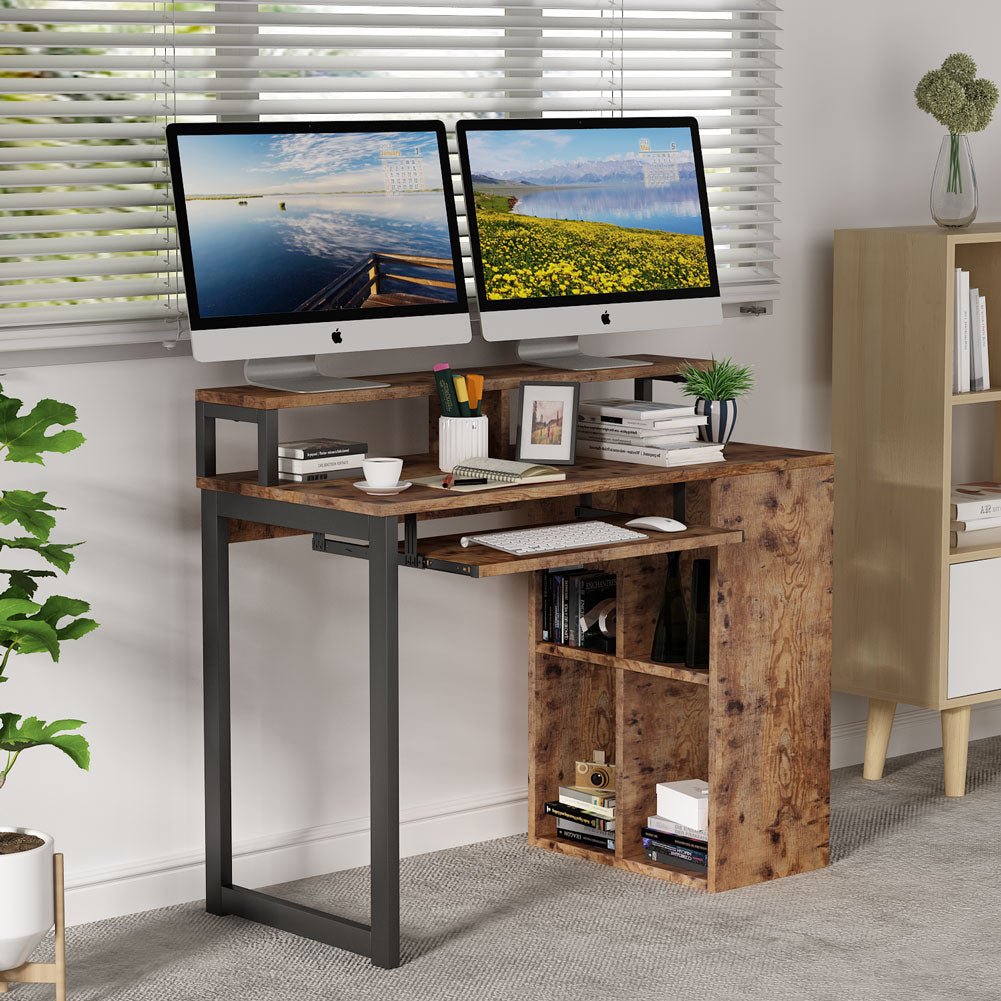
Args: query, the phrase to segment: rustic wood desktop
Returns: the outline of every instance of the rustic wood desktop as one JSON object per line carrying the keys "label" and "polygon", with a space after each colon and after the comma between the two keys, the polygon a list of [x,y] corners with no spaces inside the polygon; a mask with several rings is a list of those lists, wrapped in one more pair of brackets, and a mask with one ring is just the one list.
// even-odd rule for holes
{"label": "rustic wood desktop", "polygon": [[[816,869],[828,864],[833,474],[832,455],[731,442],[724,463],[664,468],[587,459],[567,468],[567,480],[460,495],[417,485],[395,497],[366,496],[345,480],[279,485],[277,473],[278,415],[285,409],[404,398],[429,398],[430,454],[404,459],[407,479],[436,473],[437,404],[432,378],[421,373],[377,377],[388,387],[336,393],[300,395],[247,386],[201,390],[196,394],[198,487],[202,490],[207,907],[211,913],[237,915],[369,956],[378,967],[393,968],[400,963],[399,876],[398,567],[482,577],[529,572],[529,842],[536,846],[715,892]],[[232,856],[228,545],[312,533],[314,551],[368,560],[371,796],[371,918],[369,926],[233,884]],[[688,523],[687,531],[592,549],[517,557],[484,547],[461,548],[455,535],[418,537],[418,523],[446,516],[516,509],[527,524],[666,513]],[[616,573],[618,613],[615,656],[542,642],[540,570],[569,564],[602,566]],[[712,601],[710,667],[704,671],[649,660],[668,552],[711,559]],[[656,782],[701,777],[710,784],[709,859],[705,874],[646,860],[639,831],[655,808]],[[570,778],[574,760],[603,747],[617,766],[617,835],[614,853],[557,841],[554,819],[543,807]],[[575,373],[516,365],[484,370],[492,456],[510,455],[509,391],[522,382],[623,380],[621,368]],[[259,470],[221,474],[216,471],[215,421],[221,419],[257,424]],[[628,370],[638,399],[651,399],[654,380],[677,380],[683,360],[644,356],[649,368]]]}

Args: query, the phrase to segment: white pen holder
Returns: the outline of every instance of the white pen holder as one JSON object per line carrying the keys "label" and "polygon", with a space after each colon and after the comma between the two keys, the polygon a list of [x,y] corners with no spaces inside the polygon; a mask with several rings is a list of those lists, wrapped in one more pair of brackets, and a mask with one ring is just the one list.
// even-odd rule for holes
{"label": "white pen holder", "polygon": [[439,468],[444,472],[451,472],[454,466],[474,457],[486,457],[488,453],[488,420],[487,416],[471,417],[452,417],[440,416],[438,430]]}

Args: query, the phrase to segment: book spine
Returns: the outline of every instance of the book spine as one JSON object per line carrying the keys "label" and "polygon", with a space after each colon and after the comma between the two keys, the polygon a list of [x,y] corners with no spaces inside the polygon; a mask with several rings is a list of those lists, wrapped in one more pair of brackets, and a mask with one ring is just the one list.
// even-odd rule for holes
{"label": "book spine", "polygon": [[340,469],[338,470],[333,470],[310,473],[301,473],[279,472],[279,479],[288,482],[297,482],[301,483],[316,482],[343,478],[350,474],[350,469]]}
{"label": "book spine", "polygon": [[613,831],[615,824],[614,820],[597,816],[584,810],[557,802],[547,802],[544,806],[545,814],[584,825],[596,831]]}
{"label": "book spine", "polygon": [[993,517],[981,518],[965,521],[952,521],[950,525],[950,529],[955,532],[975,532],[990,529],[1001,528],[1001,516],[995,516]]}
{"label": "book spine", "polygon": [[551,640],[550,617],[550,610],[552,586],[552,578],[550,573],[544,572],[542,576],[541,586],[542,598],[541,621],[541,634],[542,640],[547,642]]}
{"label": "book spine", "polygon": [[279,458],[299,460],[311,460],[328,458],[359,453],[366,453],[368,449],[367,443],[357,442],[346,442],[338,445],[296,447],[279,445],[278,450]]}
{"label": "book spine", "polygon": [[648,848],[646,851],[647,858],[652,861],[698,872],[704,872],[706,868],[706,863],[701,863],[687,860],[671,853]]}
{"label": "book spine", "polygon": [[579,573],[570,577],[568,592],[568,644],[573,647],[580,647],[580,634],[578,608],[580,600],[581,579]]}
{"label": "book spine", "polygon": [[970,374],[971,370],[970,361],[970,344],[969,273],[961,270],[960,275],[961,341],[960,377],[959,378],[960,392],[969,392],[971,383]]}
{"label": "book spine", "polygon": [[569,830],[562,830],[558,829],[556,833],[558,838],[576,843],[609,850],[614,850],[615,842],[614,837],[607,837],[597,834],[591,835],[581,832]]}
{"label": "book spine", "polygon": [[[615,817],[614,807],[600,807],[596,805],[593,805],[584,807],[589,811],[604,819],[613,820]],[[575,806],[580,807],[580,802],[571,798],[561,794],[558,801],[565,806]]]}
{"label": "book spine", "polygon": [[993,501],[973,500],[952,504],[951,516],[953,520],[970,522],[990,517],[1001,517],[1001,499]]}
{"label": "book spine", "polygon": [[656,815],[648,817],[648,827],[653,831],[666,834],[672,834],[686,837],[690,839],[704,843],[708,842],[708,831],[689,827]]}
{"label": "book spine", "polygon": [[686,848],[654,842],[654,839],[643,838],[643,848],[651,850],[670,859],[678,859],[691,863],[702,865],[706,865],[708,861],[708,851],[698,851]]}
{"label": "book spine", "polygon": [[991,389],[990,372],[989,343],[988,332],[986,298],[981,294],[979,301],[979,328],[981,340],[981,351],[983,366],[984,390]]}
{"label": "book spine", "polygon": [[987,529],[978,531],[950,532],[950,544],[952,548],[972,548],[977,546],[1001,544],[1001,529]]}
{"label": "book spine", "polygon": [[651,842],[650,847],[670,847],[683,848],[697,852],[707,852],[707,842],[679,835],[666,833],[647,827],[643,827],[641,833],[645,845],[647,839]]}
{"label": "book spine", "polygon": [[954,291],[953,344],[953,392],[958,393],[962,391],[961,381],[962,361],[962,318],[961,299],[962,283],[961,279],[962,269],[955,268]]}
{"label": "book spine", "polygon": [[[566,786],[559,786],[559,792],[561,797],[565,796],[569,798],[578,806],[582,805],[586,808],[597,807],[604,809],[612,809],[615,805],[615,793],[601,794],[592,794],[589,790]],[[561,802],[565,801],[561,798]]]}
{"label": "book spine", "polygon": [[[558,830],[574,831],[579,833],[594,834],[595,830],[585,824],[575,821],[563,818],[557,817],[556,824]],[[610,822],[612,826],[608,833],[602,835],[609,838],[614,838],[614,822]]]}
{"label": "book spine", "polygon": [[302,460],[279,457],[278,464],[280,472],[305,474],[340,469],[360,467],[365,458],[365,452],[332,457]]}
{"label": "book spine", "polygon": [[982,351],[982,343],[980,335],[980,296],[978,288],[971,288],[969,294],[970,324],[970,342],[971,370],[970,387],[972,391],[981,391],[984,387],[984,373]]}

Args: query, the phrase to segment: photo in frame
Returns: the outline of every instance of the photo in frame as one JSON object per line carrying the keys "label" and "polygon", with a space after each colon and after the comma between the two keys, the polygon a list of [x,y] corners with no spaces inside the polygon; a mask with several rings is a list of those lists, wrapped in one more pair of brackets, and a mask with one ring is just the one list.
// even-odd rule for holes
{"label": "photo in frame", "polygon": [[578,383],[562,382],[537,383],[523,382],[520,386],[517,460],[553,465],[572,465],[575,460],[575,446],[580,387]]}

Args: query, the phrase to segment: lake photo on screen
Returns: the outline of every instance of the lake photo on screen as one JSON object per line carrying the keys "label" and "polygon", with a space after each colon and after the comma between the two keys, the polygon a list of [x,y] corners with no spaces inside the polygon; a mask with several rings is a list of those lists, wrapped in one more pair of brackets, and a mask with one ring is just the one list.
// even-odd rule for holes
{"label": "lake photo on screen", "polygon": [[691,135],[686,128],[614,128],[564,129],[554,128],[469,131],[467,144],[486,297],[493,300],[620,294],[709,287],[711,283]]}
{"label": "lake photo on screen", "polygon": [[353,309],[429,305],[456,301],[455,279],[436,135],[419,133],[254,134],[180,136],[179,151],[183,170],[185,207],[199,312],[203,319]]}

